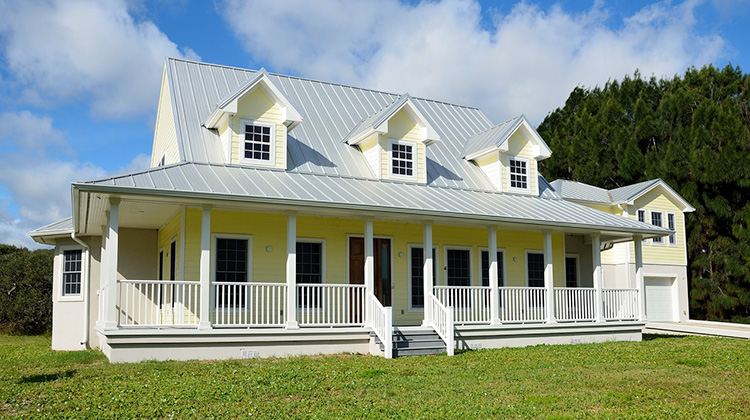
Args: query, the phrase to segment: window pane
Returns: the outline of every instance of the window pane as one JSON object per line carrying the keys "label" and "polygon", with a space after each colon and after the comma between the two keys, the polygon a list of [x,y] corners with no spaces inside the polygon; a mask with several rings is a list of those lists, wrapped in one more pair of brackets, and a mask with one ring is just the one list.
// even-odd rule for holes
{"label": "window pane", "polygon": [[414,163],[413,154],[413,146],[404,144],[392,143],[391,146],[391,173],[395,175],[408,176],[412,177],[414,173],[413,170]]}
{"label": "window pane", "polygon": [[526,163],[525,161],[510,159],[509,161],[510,183],[512,188],[526,189],[528,186]]}
{"label": "window pane", "polygon": [[[246,283],[248,278],[247,261],[248,240],[244,239],[220,238],[216,238],[216,265],[215,278],[217,282]],[[217,296],[218,306],[222,308],[244,308],[246,288],[242,287],[225,286],[217,287]]]}
{"label": "window pane", "polygon": [[470,250],[465,250],[447,249],[447,268],[448,286],[470,286]]}
{"label": "window pane", "polygon": [[566,287],[570,288],[574,288],[578,286],[577,277],[577,259],[570,257],[566,257],[565,262],[565,267]]}
{"label": "window pane", "polygon": [[540,253],[528,253],[527,257],[528,287],[544,287],[544,255]]}
{"label": "window pane", "polygon": [[63,295],[79,295],[81,292],[82,257],[82,250],[67,250],[63,252],[63,272],[62,276],[63,284]]}
{"label": "window pane", "polygon": [[[424,252],[422,247],[411,247],[410,251],[411,273],[410,271],[411,291],[411,302],[413,308],[422,308],[424,305]],[[433,284],[436,284],[436,253],[434,248],[433,251]]]}
{"label": "window pane", "polygon": [[271,128],[266,126],[261,126],[246,124],[245,129],[244,156],[248,159],[253,159],[266,161],[270,161]]}

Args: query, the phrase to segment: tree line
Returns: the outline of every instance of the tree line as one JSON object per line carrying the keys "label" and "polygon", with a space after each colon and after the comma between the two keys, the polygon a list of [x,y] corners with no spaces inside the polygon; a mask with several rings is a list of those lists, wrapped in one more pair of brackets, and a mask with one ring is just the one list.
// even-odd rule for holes
{"label": "tree line", "polygon": [[549,114],[537,129],[553,150],[552,157],[540,163],[543,173],[551,180],[560,178],[578,181],[609,189],[660,177],[697,209],[686,217],[687,244],[691,318],[750,323],[750,76],[730,64],[720,70],[710,65],[699,69],[693,68],[671,78],[644,78],[637,72],[621,81],[611,81],[601,87],[573,89],[564,106]]}
{"label": "tree line", "polygon": [[0,331],[24,334],[37,334],[51,330],[52,306],[53,250],[43,249],[31,251],[25,248],[0,244]]}

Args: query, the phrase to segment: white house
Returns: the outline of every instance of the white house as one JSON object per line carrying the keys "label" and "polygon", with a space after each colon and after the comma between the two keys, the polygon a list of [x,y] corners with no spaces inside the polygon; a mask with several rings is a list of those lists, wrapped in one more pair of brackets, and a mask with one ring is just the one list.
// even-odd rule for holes
{"label": "white house", "polygon": [[538,162],[551,156],[550,148],[522,115],[495,125],[479,109],[397,94],[211,64],[169,59],[165,65],[153,144],[151,169],[72,184],[72,218],[30,232],[37,242],[56,245],[52,347],[56,349],[101,348],[113,362],[152,359],[215,359],[367,351],[387,357],[475,348],[640,339],[647,316],[682,320],[686,304],[684,212],[692,208],[660,180],[653,186],[634,186],[606,201],[578,195],[565,181],[551,186],[538,171]]}

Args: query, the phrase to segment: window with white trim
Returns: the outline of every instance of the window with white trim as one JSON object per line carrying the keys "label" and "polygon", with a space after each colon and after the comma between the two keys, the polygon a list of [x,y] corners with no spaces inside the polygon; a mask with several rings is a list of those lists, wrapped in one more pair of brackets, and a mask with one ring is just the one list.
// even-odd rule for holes
{"label": "window with white trim", "polygon": [[258,162],[268,164],[274,163],[274,147],[275,127],[273,124],[249,121],[242,121],[244,138],[243,143],[243,161]]}
{"label": "window with white trim", "polygon": [[[424,251],[422,246],[409,246],[409,262],[410,300],[411,308],[424,308]],[[436,284],[437,275],[436,270],[437,260],[436,249],[433,248],[432,262],[433,268],[433,285]]]}
{"label": "window with white trim", "polygon": [[[248,282],[249,264],[249,240],[242,238],[235,238],[217,237],[216,242],[215,273],[215,281],[218,283],[244,283]],[[216,292],[216,296],[218,307],[223,308],[240,308],[244,307],[245,301],[245,287],[236,287],[229,285],[218,285]]]}
{"label": "window with white trim", "polygon": [[545,287],[544,271],[545,265],[543,253],[529,252],[526,254],[527,260],[527,271],[528,287]]}
{"label": "window with white trim", "polygon": [[[481,276],[482,286],[489,286],[489,250],[481,250]],[[503,251],[497,251],[497,266],[498,286],[503,288],[504,284],[504,270],[503,266],[504,260],[503,255]]]}
{"label": "window with white trim", "polygon": [[446,251],[446,278],[448,286],[471,286],[471,251],[467,249],[454,249],[448,248]]}
{"label": "window with white trim", "polygon": [[407,141],[391,139],[389,140],[390,148],[390,173],[391,177],[395,178],[416,179],[416,166],[415,162],[416,148],[416,143]]}
{"label": "window with white trim", "polygon": [[[296,243],[296,280],[297,284],[323,284],[323,241],[298,241]],[[319,293],[315,293],[313,289],[302,287],[298,294],[298,305],[315,308],[320,308],[322,304]]]}
{"label": "window with white trim", "polygon": [[515,189],[527,190],[529,188],[528,183],[528,160],[513,157],[509,157],[509,184],[510,188]]}
{"label": "window with white trim", "polygon": [[[651,224],[654,226],[662,227],[663,225],[663,216],[662,212],[651,211]],[[664,241],[663,237],[654,237],[653,239],[652,237],[652,242],[660,244]]]}
{"label": "window with white trim", "polygon": [[578,287],[578,256],[565,256],[565,272],[566,288],[574,288]]}
{"label": "window with white trim", "polygon": [[[667,225],[668,229],[673,230],[675,230],[675,214],[671,213],[667,213]],[[669,245],[676,245],[676,233],[671,233],[668,238],[669,242]]]}
{"label": "window with white trim", "polygon": [[637,212],[637,217],[639,222],[645,223],[645,217],[646,211],[642,209],[639,209]]}
{"label": "window with white trim", "polygon": [[77,296],[81,294],[82,272],[82,260],[83,254],[81,249],[75,249],[71,250],[65,250],[63,253],[62,288],[62,296]]}

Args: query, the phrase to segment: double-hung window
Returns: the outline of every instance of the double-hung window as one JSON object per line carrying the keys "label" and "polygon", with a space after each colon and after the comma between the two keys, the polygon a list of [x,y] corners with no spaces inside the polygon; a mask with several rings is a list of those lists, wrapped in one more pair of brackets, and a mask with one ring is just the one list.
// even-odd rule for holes
{"label": "double-hung window", "polygon": [[[414,309],[420,309],[424,307],[424,249],[420,246],[412,246],[409,248],[410,276],[410,307]],[[436,284],[436,251],[433,247],[432,257],[433,277],[433,285]]]}
{"label": "double-hung window", "polygon": [[[245,298],[246,288],[242,284],[248,283],[249,264],[249,240],[244,238],[221,238],[216,238],[215,282],[219,283],[216,290],[216,300],[218,308],[231,309],[235,309],[244,308],[246,299]],[[228,283],[236,283],[240,284],[236,286]]]}
{"label": "double-hung window", "polygon": [[447,286],[471,286],[471,251],[467,249],[455,249],[448,248],[446,251],[446,260]]}
{"label": "double-hung window", "polygon": [[[663,213],[661,212],[651,211],[651,224],[655,226],[662,227],[663,225]],[[664,241],[663,237],[654,237],[652,240],[653,243],[657,243],[660,244],[664,242]]]}
{"label": "double-hung window", "polygon": [[[481,266],[482,270],[481,274],[482,286],[489,286],[489,251],[483,250],[481,253]],[[503,251],[497,251],[497,268],[498,284],[499,288],[504,286],[503,265],[504,260],[503,255]]]}
{"label": "double-hung window", "polygon": [[509,185],[511,189],[522,190],[528,190],[529,187],[528,182],[528,160],[513,157],[509,157],[508,165],[509,163]]}
{"label": "double-hung window", "polygon": [[273,124],[258,122],[242,121],[244,139],[243,144],[243,161],[267,164],[274,164],[274,144],[275,128]]}
{"label": "double-hung window", "polygon": [[543,253],[529,252],[527,254],[527,269],[528,287],[545,287],[544,271],[545,265]]}
{"label": "double-hung window", "polygon": [[[676,226],[675,221],[675,214],[671,213],[667,213],[667,228],[674,231]],[[669,242],[669,245],[676,245],[676,233],[671,233],[668,238]]]}
{"label": "double-hung window", "polygon": [[[297,241],[296,246],[296,282],[301,285],[310,284],[323,284],[323,242],[319,241]],[[320,308],[322,304],[321,294],[323,289],[318,288],[302,287],[298,296],[298,305],[306,307]]]}
{"label": "double-hung window", "polygon": [[64,250],[63,255],[62,288],[63,296],[78,296],[81,294],[82,272],[82,258],[83,254],[81,249],[75,249],[73,250]]}
{"label": "double-hung window", "polygon": [[411,179],[416,179],[416,161],[415,157],[416,153],[416,143],[402,140],[389,139],[390,149],[390,175],[392,178]]}

